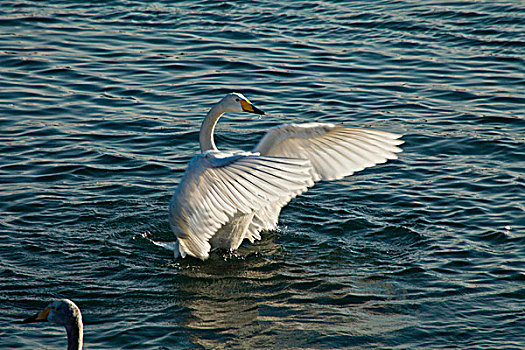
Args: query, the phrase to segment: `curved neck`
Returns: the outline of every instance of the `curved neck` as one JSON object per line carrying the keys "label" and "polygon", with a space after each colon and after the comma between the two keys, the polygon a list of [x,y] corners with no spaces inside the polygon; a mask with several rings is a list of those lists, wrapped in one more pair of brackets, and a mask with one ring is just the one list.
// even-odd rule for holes
{"label": "curved neck", "polygon": [[211,108],[203,122],[201,126],[199,139],[200,143],[201,152],[205,152],[211,150],[217,150],[214,142],[213,135],[215,127],[217,122],[224,112],[223,112],[220,103]]}
{"label": "curved neck", "polygon": [[77,320],[76,324],[74,324],[66,326],[67,337],[68,341],[67,350],[81,350],[83,345],[83,328],[82,321],[77,319]]}

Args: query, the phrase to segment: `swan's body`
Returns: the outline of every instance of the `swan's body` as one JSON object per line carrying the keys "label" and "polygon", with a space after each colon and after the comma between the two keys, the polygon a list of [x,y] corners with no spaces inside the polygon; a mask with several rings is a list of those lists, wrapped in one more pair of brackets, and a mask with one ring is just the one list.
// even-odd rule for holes
{"label": "swan's body", "polygon": [[48,322],[64,326],[67,333],[68,342],[67,349],[70,350],[78,350],[82,349],[83,339],[83,329],[82,316],[80,310],[75,303],[68,299],[61,300],[57,300],[49,304],[44,310],[37,314],[24,320],[22,323],[44,322]]}
{"label": "swan's body", "polygon": [[170,202],[169,215],[170,225],[178,240],[178,252],[183,257],[189,255],[206,260],[211,249],[219,248],[231,250],[237,249],[245,238],[252,241],[260,238],[260,231],[275,229],[281,209],[292,199],[312,186],[316,181],[340,179],[362,169],[397,158],[396,153],[402,150],[396,146],[403,143],[396,134],[373,130],[345,127],[327,123],[285,124],[270,129],[252,152],[234,151],[218,151],[213,140],[213,132],[218,119],[226,112],[246,112],[264,114],[240,94],[231,93],[214,105],[202,123],[200,134],[200,144],[202,153],[192,158],[182,179]]}

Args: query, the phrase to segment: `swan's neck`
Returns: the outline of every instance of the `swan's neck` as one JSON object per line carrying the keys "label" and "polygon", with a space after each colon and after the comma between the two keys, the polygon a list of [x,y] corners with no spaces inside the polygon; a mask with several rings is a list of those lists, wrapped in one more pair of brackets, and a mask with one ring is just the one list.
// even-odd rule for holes
{"label": "swan's neck", "polygon": [[201,126],[200,133],[200,144],[201,152],[205,152],[211,150],[217,150],[214,140],[213,135],[215,127],[217,122],[224,112],[223,111],[220,104],[217,104],[209,111]]}
{"label": "swan's neck", "polygon": [[81,319],[76,319],[76,324],[71,324],[66,326],[66,330],[67,334],[68,342],[67,350],[81,350],[83,345],[83,327]]}

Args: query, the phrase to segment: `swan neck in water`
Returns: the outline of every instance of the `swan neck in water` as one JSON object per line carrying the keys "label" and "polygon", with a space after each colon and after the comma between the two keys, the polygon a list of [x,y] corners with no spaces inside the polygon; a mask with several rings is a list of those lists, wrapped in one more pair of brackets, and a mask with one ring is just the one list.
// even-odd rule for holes
{"label": "swan neck in water", "polygon": [[224,112],[220,103],[212,107],[208,113],[201,126],[200,133],[200,144],[201,152],[204,152],[212,150],[217,150],[214,140],[213,136],[214,130],[218,120],[222,116]]}
{"label": "swan neck in water", "polygon": [[81,320],[75,317],[75,322],[68,324],[65,326],[67,334],[68,343],[67,350],[81,350],[83,345],[83,326]]}

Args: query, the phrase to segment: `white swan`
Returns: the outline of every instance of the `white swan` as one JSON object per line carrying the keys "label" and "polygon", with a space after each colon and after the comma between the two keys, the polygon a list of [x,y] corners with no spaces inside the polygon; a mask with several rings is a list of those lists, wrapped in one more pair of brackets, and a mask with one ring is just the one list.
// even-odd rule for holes
{"label": "white swan", "polygon": [[66,330],[68,342],[67,349],[70,350],[78,350],[82,349],[83,341],[83,329],[82,316],[80,310],[75,303],[68,299],[63,299],[54,301],[47,306],[43,311],[22,321],[22,323],[44,322],[48,322],[64,326]]}
{"label": "white swan", "polygon": [[362,169],[397,158],[396,153],[402,150],[396,146],[403,143],[398,135],[382,131],[345,127],[327,123],[285,124],[270,129],[252,152],[234,151],[219,151],[214,144],[213,132],[218,119],[226,112],[245,112],[265,114],[240,93],[230,93],[213,106],[202,123],[200,134],[200,145],[202,153],[192,158],[170,202],[169,219],[171,227],[177,238],[176,257],[190,255],[204,260],[208,258],[210,250],[218,248],[230,250],[236,250],[245,238],[252,242],[260,237],[260,231],[275,229],[281,209],[293,198],[305,191],[317,181],[339,179]]}

